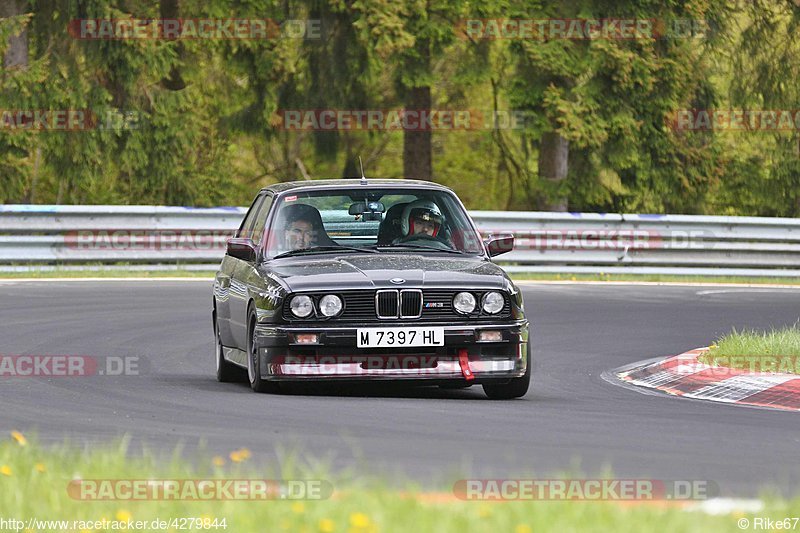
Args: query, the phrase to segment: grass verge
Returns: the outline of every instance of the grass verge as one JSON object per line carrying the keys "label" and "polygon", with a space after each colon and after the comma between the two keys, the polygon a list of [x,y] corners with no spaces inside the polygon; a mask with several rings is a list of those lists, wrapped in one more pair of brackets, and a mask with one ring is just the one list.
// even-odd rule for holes
{"label": "grass verge", "polygon": [[800,321],[792,326],[761,332],[752,330],[738,331],[734,330],[730,333],[721,337],[713,344],[708,352],[699,358],[700,361],[710,365],[744,369],[754,372],[776,372],[800,374]]}
{"label": "grass verge", "polygon": [[[242,532],[269,531],[348,532],[413,531],[460,532],[481,531],[525,533],[535,531],[655,531],[739,531],[736,521],[752,515],[740,513],[713,516],[700,511],[690,511],[671,505],[624,505],[612,502],[527,501],[523,502],[476,502],[427,497],[412,485],[401,492],[380,481],[368,481],[360,476],[335,480],[318,466],[306,466],[296,461],[284,461],[282,471],[270,471],[253,467],[248,450],[234,450],[230,456],[200,460],[198,466],[183,460],[177,451],[170,461],[157,461],[149,453],[131,454],[124,443],[114,447],[81,449],[65,445],[45,449],[14,431],[12,438],[0,437],[0,507],[2,518],[24,520],[143,521],[197,518],[212,524],[216,520],[218,527],[188,529]],[[77,479],[90,480],[211,479],[325,479],[333,485],[333,495],[330,499],[310,501],[184,501],[86,501],[72,498],[67,491],[70,482]],[[800,514],[800,502],[771,498],[758,516],[772,516],[774,520]],[[58,530],[39,525],[38,531]]]}

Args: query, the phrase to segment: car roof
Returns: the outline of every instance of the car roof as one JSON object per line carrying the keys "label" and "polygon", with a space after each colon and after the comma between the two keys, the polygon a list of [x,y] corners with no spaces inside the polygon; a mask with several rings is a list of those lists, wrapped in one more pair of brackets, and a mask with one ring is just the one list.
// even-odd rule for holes
{"label": "car roof", "polygon": [[394,188],[403,188],[453,191],[448,187],[428,181],[405,179],[374,179],[348,178],[346,179],[325,179],[278,183],[263,188],[262,191],[271,191],[275,193],[281,193],[292,190],[305,189],[329,189],[346,188],[350,189],[357,188],[373,188],[377,187]]}

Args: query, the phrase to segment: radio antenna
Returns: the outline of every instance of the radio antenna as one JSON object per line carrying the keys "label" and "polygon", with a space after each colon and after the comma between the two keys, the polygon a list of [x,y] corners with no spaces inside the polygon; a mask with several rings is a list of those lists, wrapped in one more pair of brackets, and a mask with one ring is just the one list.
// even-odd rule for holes
{"label": "radio antenna", "polygon": [[363,185],[367,183],[367,178],[365,177],[363,163],[361,156],[359,156],[359,160],[361,171],[361,184]]}

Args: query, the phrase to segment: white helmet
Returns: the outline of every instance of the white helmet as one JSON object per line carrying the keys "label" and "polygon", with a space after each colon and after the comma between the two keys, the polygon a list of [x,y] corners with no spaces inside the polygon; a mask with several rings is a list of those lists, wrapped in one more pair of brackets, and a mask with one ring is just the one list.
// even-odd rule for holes
{"label": "white helmet", "polygon": [[411,235],[413,231],[413,223],[412,219],[416,218],[428,221],[432,221],[435,225],[433,236],[437,236],[444,221],[444,217],[435,202],[428,200],[417,200],[408,204],[404,209],[401,219],[401,229],[404,237]]}

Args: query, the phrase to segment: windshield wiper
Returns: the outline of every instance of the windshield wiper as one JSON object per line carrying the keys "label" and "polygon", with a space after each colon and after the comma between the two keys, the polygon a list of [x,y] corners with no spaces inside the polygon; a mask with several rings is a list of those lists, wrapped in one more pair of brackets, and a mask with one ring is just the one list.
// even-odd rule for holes
{"label": "windshield wiper", "polygon": [[276,259],[290,256],[320,253],[332,252],[346,250],[367,253],[377,253],[377,251],[372,249],[340,245],[326,245],[324,246],[316,246],[288,251],[275,256],[271,259]]}
{"label": "windshield wiper", "polygon": [[376,249],[398,248],[411,249],[433,251],[449,253],[463,255],[467,253],[465,252],[454,249],[450,249],[438,248],[424,245],[406,244],[394,244],[377,246]]}

